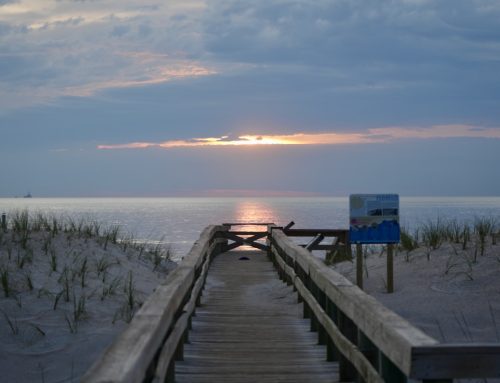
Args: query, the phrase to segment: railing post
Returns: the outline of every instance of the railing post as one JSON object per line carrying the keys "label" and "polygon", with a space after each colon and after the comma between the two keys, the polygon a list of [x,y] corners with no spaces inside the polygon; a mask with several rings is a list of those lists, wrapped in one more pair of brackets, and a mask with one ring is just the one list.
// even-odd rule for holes
{"label": "railing post", "polygon": [[305,319],[309,319],[311,316],[309,307],[307,303],[307,302],[304,301],[303,304],[303,318]]}
{"label": "railing post", "polygon": [[202,295],[200,290],[200,293],[197,295],[195,303],[195,307],[200,307],[201,305],[201,297]]}
{"label": "railing post", "polygon": [[[303,317],[307,319],[310,319],[311,317],[311,310],[309,307],[309,306],[305,300],[303,303]],[[305,273],[304,272],[304,277],[302,281],[305,287],[308,288],[309,286],[309,275]]]}
{"label": "railing post", "polygon": [[[316,317],[314,313],[311,309],[310,312],[310,331],[313,332],[317,332],[318,330],[319,324]],[[309,275],[308,278],[308,288],[311,293],[316,300],[317,293],[316,295],[316,292],[317,288],[314,282],[310,277]]]}
{"label": "railing post", "polygon": [[[333,342],[330,337],[327,337],[327,361],[339,361],[339,352],[337,348]],[[338,324],[337,317],[337,309],[335,305],[331,301],[327,296],[326,301],[326,305],[325,310],[327,314],[332,320],[336,324]]]}
{"label": "railing post", "polygon": [[362,331],[358,329],[358,349],[363,353],[366,358],[377,371],[379,370],[379,350],[372,341],[367,337],[366,337]]}
{"label": "railing post", "polygon": [[[325,329],[319,322],[318,325],[318,344],[321,345],[326,345],[328,337]],[[324,292],[321,289],[317,288],[317,292],[316,299],[322,308],[322,309],[326,311],[326,296]]]}
{"label": "railing post", "polygon": [[407,378],[401,370],[390,360],[381,352],[379,352],[380,364],[380,373],[382,377],[386,382],[397,383],[407,383]]}
{"label": "railing post", "polygon": [[6,213],[2,213],[1,220],[1,226],[3,231],[6,231],[7,230],[7,226]]}
{"label": "railing post", "polygon": [[182,337],[179,342],[176,349],[175,353],[174,358],[176,361],[183,361],[184,359],[184,341],[183,337]]}
{"label": "railing post", "polygon": [[175,361],[176,360],[172,359],[167,370],[167,373],[165,378],[165,382],[168,383],[175,383]]}
{"label": "railing post", "polygon": [[231,227],[230,225],[223,225],[223,229],[218,232],[221,238],[217,239],[220,241],[216,247],[216,248],[213,254],[211,254],[211,260],[217,255],[222,253],[225,252],[228,245],[228,240],[227,238],[223,238],[223,233],[229,231]]}
{"label": "railing post", "polygon": [[[339,311],[337,314],[338,316],[338,326],[343,335],[353,344],[357,344],[357,329],[353,321],[349,318],[343,313]],[[357,371],[349,360],[345,356],[341,354],[339,362],[339,373],[340,381],[355,381],[357,377]]]}

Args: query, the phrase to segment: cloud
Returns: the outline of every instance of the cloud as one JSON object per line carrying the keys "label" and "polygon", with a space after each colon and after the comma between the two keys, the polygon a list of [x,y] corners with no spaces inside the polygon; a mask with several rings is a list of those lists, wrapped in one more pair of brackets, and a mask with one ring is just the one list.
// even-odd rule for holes
{"label": "cloud", "polygon": [[[211,75],[216,72],[211,65],[201,62],[194,57],[190,47],[191,39],[181,36],[188,30],[192,33],[200,2],[188,1],[170,2],[161,6],[152,2],[139,5],[134,1],[53,1],[23,0],[0,7],[0,32],[5,31],[0,47],[3,57],[0,89],[0,103],[3,109],[9,109],[56,102],[59,98],[67,96],[93,96],[98,92],[107,89],[153,85],[168,81]],[[177,19],[176,15],[186,12],[191,14],[189,20]],[[143,53],[143,57],[122,54],[125,52]],[[145,62],[144,55],[150,55],[150,59]],[[15,65],[22,60],[23,66]]]}
{"label": "cloud", "polygon": [[188,140],[174,140],[158,142],[137,142],[122,144],[106,144],[98,145],[97,148],[102,150],[121,149],[136,149],[159,148],[167,149],[185,147],[191,148],[195,147],[246,146],[291,145],[330,145],[353,144],[364,144],[390,142],[395,140],[410,139],[465,138],[493,138],[500,139],[500,128],[487,128],[464,125],[441,125],[424,128],[388,127],[380,128],[374,128],[362,133],[336,133],[332,132],[314,133],[300,133],[285,135],[243,135],[232,138],[228,136],[200,138],[195,138]]}
{"label": "cloud", "polygon": [[[231,129],[231,124],[250,119],[281,120],[294,131],[326,130],[330,125],[359,130],[369,126],[445,124],[454,121],[497,125],[500,96],[499,48],[500,30],[497,26],[500,10],[497,2],[488,0],[408,1],[377,2],[334,0],[225,1],[156,1],[114,0],[92,1],[21,0],[2,7],[0,14],[0,106],[0,113],[39,105],[64,109],[73,96],[88,98],[102,114],[115,122],[122,102],[134,109],[136,115],[156,125],[168,120],[168,135],[174,137],[219,136]],[[155,129],[139,122],[146,140],[158,141]],[[96,124],[91,112],[80,111],[88,126]],[[189,131],[175,131],[174,126],[181,126]],[[195,106],[198,113],[188,113]]]}

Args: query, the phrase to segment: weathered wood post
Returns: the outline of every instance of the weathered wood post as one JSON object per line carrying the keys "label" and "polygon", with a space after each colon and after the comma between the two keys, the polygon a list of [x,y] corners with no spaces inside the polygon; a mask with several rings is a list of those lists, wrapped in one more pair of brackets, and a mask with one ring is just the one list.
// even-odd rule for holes
{"label": "weathered wood post", "polygon": [[393,270],[393,259],[394,245],[390,242],[387,246],[387,292],[389,293],[393,293],[394,289]]}
{"label": "weathered wood post", "polygon": [[[327,361],[338,361],[340,357],[340,353],[330,337],[327,337]],[[336,325],[338,325],[337,314],[337,308],[333,302],[327,296],[326,301],[326,306],[325,310],[327,314]]]}
{"label": "weathered wood post", "polygon": [[[338,327],[342,334],[352,343],[356,345],[357,343],[357,329],[353,321],[349,318],[342,312],[338,312]],[[341,354],[339,362],[339,373],[340,381],[356,381],[357,377],[357,372],[355,368],[348,358]]]}
{"label": "weathered wood post", "polygon": [[380,372],[385,382],[403,383],[407,383],[407,377],[403,373],[392,361],[387,358],[384,354],[380,353],[379,357],[380,359]]}
{"label": "weathered wood post", "polygon": [[[321,323],[318,323],[318,344],[322,345],[326,345],[328,337],[327,333],[325,329]],[[322,309],[326,311],[326,295],[321,289],[317,288],[316,293],[317,291],[316,299],[322,308]]]}
{"label": "weathered wood post", "polygon": [[[310,310],[310,331],[313,332],[318,332],[319,324],[315,314],[313,310]],[[311,293],[314,297],[316,300],[317,294],[317,287],[313,280],[309,277],[308,280],[308,288]]]}
{"label": "weathered wood post", "polygon": [[363,289],[363,253],[362,244],[358,243],[356,245],[356,282],[357,286],[361,289]]}
{"label": "weathered wood post", "polygon": [[2,213],[1,220],[1,226],[3,231],[6,231],[7,229],[7,225],[6,214],[4,213]]}
{"label": "weathered wood post", "polygon": [[362,331],[358,329],[358,348],[364,355],[375,369],[378,370],[379,368],[379,350],[375,345]]}

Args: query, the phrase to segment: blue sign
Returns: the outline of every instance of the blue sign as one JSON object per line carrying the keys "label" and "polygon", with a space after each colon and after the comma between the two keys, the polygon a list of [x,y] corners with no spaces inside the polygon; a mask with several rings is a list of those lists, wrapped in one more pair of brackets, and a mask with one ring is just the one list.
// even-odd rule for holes
{"label": "blue sign", "polygon": [[399,243],[400,239],[399,212],[399,196],[396,194],[354,194],[350,196],[350,239],[351,243],[367,244],[376,244]]}

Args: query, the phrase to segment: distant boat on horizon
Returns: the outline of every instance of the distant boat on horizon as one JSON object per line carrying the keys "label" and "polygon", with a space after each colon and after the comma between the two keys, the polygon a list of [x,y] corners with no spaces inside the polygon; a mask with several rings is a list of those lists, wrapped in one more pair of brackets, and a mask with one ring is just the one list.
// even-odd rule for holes
{"label": "distant boat on horizon", "polygon": [[32,198],[32,194],[29,192],[22,198]]}

